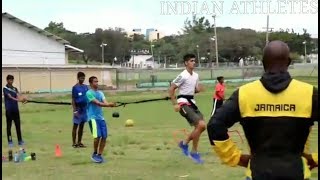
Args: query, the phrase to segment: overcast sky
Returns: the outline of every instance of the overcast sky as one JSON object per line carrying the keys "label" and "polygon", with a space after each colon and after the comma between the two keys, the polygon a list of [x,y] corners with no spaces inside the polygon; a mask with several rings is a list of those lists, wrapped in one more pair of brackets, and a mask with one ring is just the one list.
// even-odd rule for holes
{"label": "overcast sky", "polygon": [[212,15],[216,13],[216,20],[217,26],[227,26],[235,28],[250,28],[259,31],[263,31],[267,23],[267,14],[270,14],[269,26],[275,30],[284,29],[294,29],[294,31],[302,33],[304,27],[314,37],[318,37],[318,2],[315,0],[228,0],[221,1],[197,0],[168,0],[164,1],[150,0],[56,0],[52,1],[38,0],[2,0],[2,12],[6,12],[40,28],[45,28],[50,21],[63,22],[67,29],[73,31],[80,33],[85,32],[94,32],[95,28],[121,27],[129,31],[135,28],[141,28],[144,33],[146,28],[154,28],[165,33],[166,35],[175,34],[182,28],[186,18],[191,18],[193,12],[199,16],[205,16],[213,23]]}

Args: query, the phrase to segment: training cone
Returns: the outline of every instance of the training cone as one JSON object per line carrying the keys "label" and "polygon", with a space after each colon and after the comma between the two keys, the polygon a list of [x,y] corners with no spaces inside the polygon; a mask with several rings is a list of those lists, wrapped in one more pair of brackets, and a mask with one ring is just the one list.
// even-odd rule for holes
{"label": "training cone", "polygon": [[62,155],[61,149],[59,144],[57,144],[55,150],[55,156],[57,157],[61,157]]}

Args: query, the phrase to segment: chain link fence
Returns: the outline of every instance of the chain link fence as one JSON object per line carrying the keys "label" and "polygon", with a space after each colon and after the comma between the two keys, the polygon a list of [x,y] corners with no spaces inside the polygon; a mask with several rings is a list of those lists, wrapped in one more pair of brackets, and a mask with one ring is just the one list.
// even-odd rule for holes
{"label": "chain link fence", "polygon": [[[138,69],[118,68],[116,78],[117,89],[123,91],[141,90],[161,88],[161,89],[168,88],[171,81],[181,73],[185,68],[178,68],[156,69]],[[199,68],[195,70],[199,75],[201,83],[208,84],[215,84],[217,76],[224,76],[227,82],[231,82],[240,83],[246,81],[251,81],[260,78],[264,71],[263,67],[261,66],[228,67],[226,65],[225,67],[215,68]],[[318,77],[318,64],[304,64],[298,65],[289,66],[289,71],[292,76],[299,78]]]}
{"label": "chain link fence", "polygon": [[[100,89],[104,90],[127,91],[166,89],[169,87],[171,81],[181,73],[185,68],[147,69],[117,68],[113,68],[109,66],[78,66],[68,67],[64,66],[62,67],[2,67],[2,86],[6,85],[6,76],[9,74],[14,75],[15,79],[14,84],[19,90],[20,92],[29,93],[46,93],[69,92],[71,91],[73,85],[77,83],[77,72],[81,71],[86,74],[86,79],[85,83],[89,85],[88,80],[90,76],[95,76],[99,79]],[[262,66],[252,66],[236,67],[224,66],[226,67],[214,68],[198,68],[195,70],[199,75],[201,83],[208,84],[215,84],[217,76],[224,76],[226,81],[240,83],[246,81],[251,81],[260,78],[264,71]],[[297,64],[290,66],[289,71],[293,77],[305,79],[312,79],[317,82],[318,72],[318,64]]]}

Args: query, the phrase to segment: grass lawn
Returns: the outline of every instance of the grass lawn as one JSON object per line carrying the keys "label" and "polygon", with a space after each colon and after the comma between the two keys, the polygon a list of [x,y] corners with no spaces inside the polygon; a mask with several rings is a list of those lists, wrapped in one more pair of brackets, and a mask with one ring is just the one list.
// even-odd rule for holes
{"label": "grass lawn", "polygon": [[[38,160],[20,163],[2,162],[2,176],[4,180],[17,180],[21,179],[32,180],[66,180],[70,179],[85,180],[92,178],[96,180],[173,180],[177,179],[198,180],[223,180],[244,179],[244,168],[239,167],[233,168],[222,165],[220,161],[211,151],[206,131],[200,139],[200,151],[205,161],[205,165],[198,165],[183,156],[176,144],[172,134],[175,131],[183,129],[192,130],[185,119],[175,112],[169,102],[161,101],[126,106],[112,109],[106,107],[104,111],[108,126],[109,136],[104,156],[108,162],[101,164],[95,164],[91,162],[90,157],[92,153],[92,140],[88,125],[85,125],[83,143],[90,147],[82,149],[71,148],[72,109],[68,106],[62,106],[35,104],[20,105],[23,137],[26,143],[26,153],[35,152]],[[156,98],[166,96],[166,92],[130,92],[126,93],[106,94],[109,101],[132,101],[142,99]],[[199,107],[207,119],[212,107],[211,92],[214,87],[210,86],[204,93],[195,96]],[[8,149],[6,137],[5,117],[2,116],[2,153],[7,156]],[[318,124],[316,124],[312,136],[312,150],[318,153]],[[246,143],[241,143],[239,135],[232,133],[231,137],[244,152],[249,152]],[[70,96],[62,96],[58,97],[48,96],[48,100],[61,100],[70,102]],[[55,157],[55,144],[61,145],[63,156],[59,158]],[[124,127],[124,122],[128,119],[133,119],[136,125],[130,128]],[[230,96],[236,85],[228,85],[227,95]],[[241,126],[237,124],[230,130],[238,130],[244,138]],[[111,114],[115,111],[120,112],[120,118],[112,118]],[[318,82],[314,79],[302,78],[314,85]],[[12,130],[15,146],[17,143],[15,129],[13,126]],[[312,173],[313,178],[317,179],[318,175],[316,168]],[[178,136],[183,138],[183,133],[179,132]],[[19,150],[16,145],[14,150]],[[5,112],[2,107],[2,114]]]}

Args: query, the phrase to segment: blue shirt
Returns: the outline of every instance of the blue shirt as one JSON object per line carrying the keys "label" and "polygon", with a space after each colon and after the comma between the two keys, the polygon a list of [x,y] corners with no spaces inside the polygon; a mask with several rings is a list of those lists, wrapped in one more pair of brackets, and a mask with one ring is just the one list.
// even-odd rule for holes
{"label": "blue shirt", "polygon": [[86,92],[86,96],[88,101],[87,110],[88,118],[89,120],[93,119],[98,120],[104,120],[102,107],[99,106],[93,103],[92,101],[96,99],[97,100],[100,102],[104,102],[102,101],[105,100],[105,97],[102,91],[97,90],[97,91],[91,89]]}
{"label": "blue shirt", "polygon": [[76,108],[79,111],[86,111],[87,102],[86,93],[88,90],[88,89],[87,85],[83,84],[77,84],[72,87],[72,97],[74,101]]}
{"label": "blue shirt", "polygon": [[18,89],[12,86],[10,86],[6,85],[3,89],[4,99],[5,103],[5,107],[6,111],[15,112],[19,112],[18,103],[18,102],[12,99],[8,96],[10,94],[12,97],[17,98],[18,90]]}

